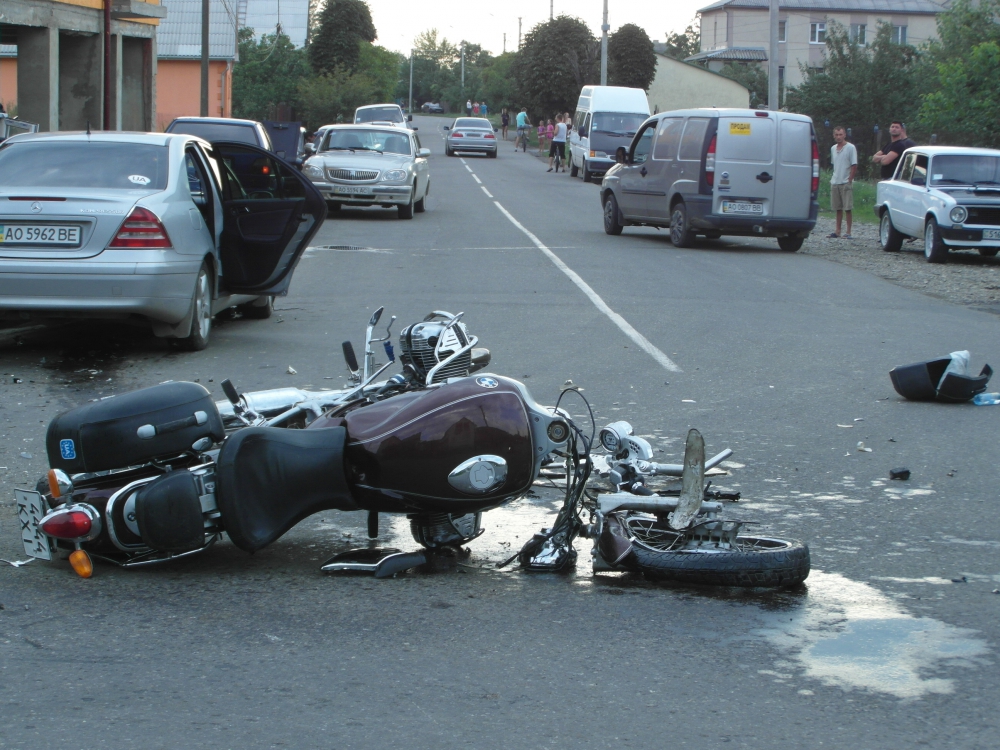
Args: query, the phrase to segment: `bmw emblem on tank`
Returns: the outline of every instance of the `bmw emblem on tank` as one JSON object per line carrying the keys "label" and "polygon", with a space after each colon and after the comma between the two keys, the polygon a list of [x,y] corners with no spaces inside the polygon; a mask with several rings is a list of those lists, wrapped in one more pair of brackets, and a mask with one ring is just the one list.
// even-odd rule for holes
{"label": "bmw emblem on tank", "polygon": [[492,389],[498,387],[499,381],[495,378],[487,376],[483,376],[476,379],[476,383],[482,387]]}

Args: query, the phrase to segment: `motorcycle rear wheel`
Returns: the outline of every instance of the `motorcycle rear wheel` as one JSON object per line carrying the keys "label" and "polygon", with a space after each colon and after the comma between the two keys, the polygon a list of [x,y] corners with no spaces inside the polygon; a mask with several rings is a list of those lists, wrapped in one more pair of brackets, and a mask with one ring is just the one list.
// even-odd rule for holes
{"label": "motorcycle rear wheel", "polygon": [[720,549],[686,550],[673,548],[681,536],[650,517],[635,516],[623,519],[623,525],[632,542],[635,564],[647,577],[681,583],[747,587],[788,587],[800,584],[807,578],[810,570],[810,558],[808,546],[798,541],[752,536],[737,536],[737,547],[726,550]]}

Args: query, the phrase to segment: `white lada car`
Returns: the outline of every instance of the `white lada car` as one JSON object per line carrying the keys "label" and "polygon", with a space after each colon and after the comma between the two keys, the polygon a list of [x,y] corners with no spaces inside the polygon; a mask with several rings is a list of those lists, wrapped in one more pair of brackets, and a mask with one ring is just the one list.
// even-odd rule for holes
{"label": "white lada car", "polygon": [[879,242],[886,252],[898,252],[904,239],[923,237],[925,256],[930,263],[947,263],[949,250],[975,248],[984,256],[995,256],[1000,250],[1000,150],[958,147],[930,146],[911,148],[904,152],[893,177],[878,184],[875,210],[880,218]]}

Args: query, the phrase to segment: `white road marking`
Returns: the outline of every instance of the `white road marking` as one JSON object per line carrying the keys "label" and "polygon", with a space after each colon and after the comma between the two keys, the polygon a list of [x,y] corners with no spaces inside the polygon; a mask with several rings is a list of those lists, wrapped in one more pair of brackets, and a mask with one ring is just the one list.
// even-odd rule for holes
{"label": "white road marking", "polygon": [[473,173],[473,171],[471,167],[469,167],[466,163],[465,168],[471,173]]}
{"label": "white road marking", "polygon": [[486,195],[491,198],[495,197],[484,187],[486,186],[481,186],[481,188]]}
{"label": "white road marking", "polygon": [[467,163],[463,157],[459,157],[460,162],[464,165]]}
{"label": "white road marking", "polygon": [[472,172],[472,176],[475,181],[481,185],[482,185],[482,183],[478,176],[473,173]]}
{"label": "white road marking", "polygon": [[497,201],[493,201],[498,209],[519,229],[532,241],[537,248],[541,251],[594,303],[597,308],[613,322],[635,343],[668,371],[675,372],[683,371],[660,350],[651,343],[620,315],[612,310],[596,292],[575,272],[570,268],[554,253]]}

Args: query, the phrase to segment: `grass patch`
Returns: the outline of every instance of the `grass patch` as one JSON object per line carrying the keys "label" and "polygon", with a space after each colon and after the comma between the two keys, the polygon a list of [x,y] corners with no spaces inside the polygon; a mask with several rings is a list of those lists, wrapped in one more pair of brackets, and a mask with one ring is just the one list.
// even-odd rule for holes
{"label": "grass patch", "polygon": [[[877,181],[856,179],[854,183],[853,197],[854,201],[853,218],[855,222],[870,224],[878,224],[879,220],[874,211]],[[832,174],[832,170],[821,170],[818,199],[820,207],[820,215],[835,219],[835,213],[831,208],[831,188],[830,181]]]}

